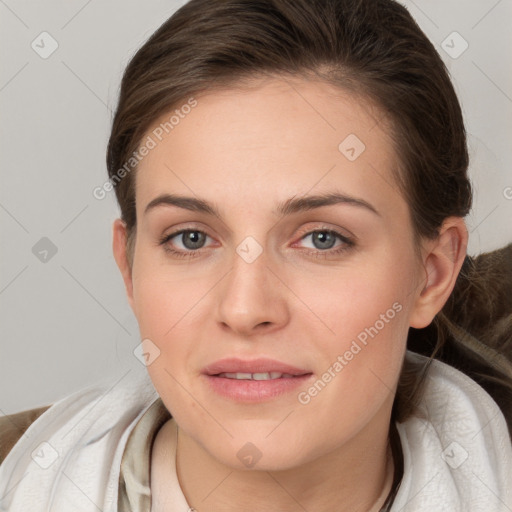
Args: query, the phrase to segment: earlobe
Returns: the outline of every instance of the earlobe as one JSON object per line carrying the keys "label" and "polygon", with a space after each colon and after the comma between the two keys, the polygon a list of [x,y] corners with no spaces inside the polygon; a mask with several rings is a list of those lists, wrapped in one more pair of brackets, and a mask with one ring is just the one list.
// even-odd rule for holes
{"label": "earlobe", "polygon": [[463,219],[459,217],[449,217],[442,225],[439,235],[435,240],[427,242],[426,253],[423,257],[423,265],[425,273],[425,277],[418,289],[419,290],[410,319],[410,326],[416,328],[422,328],[429,325],[437,313],[441,310],[448,299],[455,285],[456,280],[466,255],[468,233]]}
{"label": "earlobe", "polygon": [[133,311],[134,310],[133,291],[132,269],[130,264],[129,264],[127,252],[127,233],[126,224],[119,218],[113,222],[113,252],[116,263],[121,273],[124,282],[128,300]]}

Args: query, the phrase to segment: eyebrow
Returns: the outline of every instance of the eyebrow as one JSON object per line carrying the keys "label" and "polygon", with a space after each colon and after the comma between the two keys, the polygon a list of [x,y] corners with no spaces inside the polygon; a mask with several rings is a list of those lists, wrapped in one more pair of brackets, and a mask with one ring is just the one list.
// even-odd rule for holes
{"label": "eyebrow", "polygon": [[[326,206],[341,204],[345,204],[365,209],[379,216],[381,216],[377,209],[365,200],[348,195],[335,192],[323,194],[299,197],[293,197],[279,204],[273,213],[277,214],[281,217]],[[190,197],[171,194],[162,194],[149,202],[144,211],[145,213],[159,206],[174,206],[191,211],[208,214],[216,217],[222,221],[222,217],[217,207],[213,204],[201,199]]]}

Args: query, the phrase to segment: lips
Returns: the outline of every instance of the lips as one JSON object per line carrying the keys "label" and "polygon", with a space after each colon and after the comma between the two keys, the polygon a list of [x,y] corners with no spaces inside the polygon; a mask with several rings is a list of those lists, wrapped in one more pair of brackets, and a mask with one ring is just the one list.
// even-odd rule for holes
{"label": "lips", "polygon": [[253,360],[244,360],[236,358],[227,358],[215,362],[207,366],[203,369],[203,373],[210,376],[222,376],[226,378],[244,378],[258,380],[266,380],[269,378],[280,378],[282,377],[289,378],[311,374],[308,370],[297,367],[275,360],[265,358],[261,358]]}
{"label": "lips", "polygon": [[235,358],[228,358],[213,363],[205,367],[203,371],[203,378],[209,390],[220,396],[233,402],[249,404],[254,404],[276,399],[279,397],[288,396],[299,388],[304,386],[314,378],[312,373],[305,369],[275,360],[263,358],[248,361]]}

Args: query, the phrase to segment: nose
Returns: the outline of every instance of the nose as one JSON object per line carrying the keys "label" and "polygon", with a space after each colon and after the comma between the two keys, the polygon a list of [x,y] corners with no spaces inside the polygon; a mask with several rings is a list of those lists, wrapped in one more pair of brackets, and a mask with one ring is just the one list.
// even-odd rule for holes
{"label": "nose", "polygon": [[285,326],[289,320],[289,310],[287,300],[287,288],[279,278],[277,269],[271,267],[265,250],[257,259],[249,263],[237,254],[234,255],[232,268],[221,282],[217,290],[218,296],[217,319],[224,329],[229,329],[240,336],[248,336],[265,332],[270,332]]}

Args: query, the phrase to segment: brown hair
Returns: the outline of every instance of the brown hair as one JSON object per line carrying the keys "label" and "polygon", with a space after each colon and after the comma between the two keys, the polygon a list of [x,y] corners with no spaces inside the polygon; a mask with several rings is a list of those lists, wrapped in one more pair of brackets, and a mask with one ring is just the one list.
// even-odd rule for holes
{"label": "brown hair", "polygon": [[[395,173],[397,183],[409,205],[416,239],[435,237],[444,219],[450,216],[466,216],[472,206],[471,186],[467,176],[468,158],[465,130],[460,106],[445,66],[434,47],[404,7],[392,0],[191,0],[172,15],[135,54],[125,70],[107,152],[107,166],[128,232],[129,252],[131,256],[136,224],[135,193],[136,162],[120,181],[118,172],[138,149],[143,137],[154,122],[181,102],[202,91],[236,85],[258,76],[284,76],[315,77],[349,92],[369,99],[378,105],[391,125],[390,129],[400,164]],[[510,292],[504,294],[503,311],[497,308],[500,297],[492,287],[494,282],[503,283],[493,268],[505,268],[503,258],[472,259],[468,256],[449,301],[430,326],[420,330],[410,329],[407,348],[445,361],[462,369],[491,393],[512,425],[511,315]],[[400,421],[408,418],[419,398],[430,361],[420,368],[404,363],[393,409],[393,417]],[[480,273],[480,267],[490,267],[486,275]],[[510,267],[505,273],[509,280],[512,273]]]}

